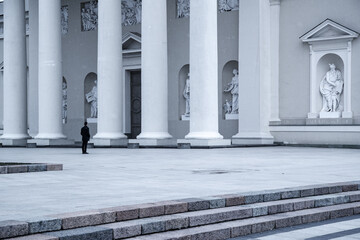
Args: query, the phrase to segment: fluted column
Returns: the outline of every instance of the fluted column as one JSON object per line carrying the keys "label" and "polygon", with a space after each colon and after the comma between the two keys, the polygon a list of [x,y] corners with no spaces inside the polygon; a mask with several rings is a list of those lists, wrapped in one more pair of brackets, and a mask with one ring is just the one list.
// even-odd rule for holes
{"label": "fluted column", "polygon": [[173,138],[168,132],[168,69],[167,34],[167,7],[166,0],[159,0],[155,1],[151,0],[142,0],[142,58],[141,62],[142,66],[142,89],[141,93],[142,103],[142,109],[141,134],[136,138],[141,139],[162,139]]}
{"label": "fluted column", "polygon": [[25,0],[5,0],[4,3],[4,133],[1,138],[16,140],[29,138],[27,131],[27,85],[26,62],[26,43],[25,20]]}
{"label": "fluted column", "polygon": [[62,127],[62,117],[61,113],[62,109],[62,56],[61,33],[61,18],[60,14],[61,4],[61,0],[39,0],[39,76],[39,94],[39,134],[34,138],[41,139],[60,139],[65,138]]}
{"label": "fluted column", "polygon": [[98,5],[98,131],[94,138],[108,140],[125,139],[126,137],[123,133],[123,90],[122,67],[122,30],[121,1],[117,0],[99,0]]}
{"label": "fluted column", "polygon": [[220,139],[224,138],[218,132],[218,48],[217,40],[218,38],[217,31],[217,0],[196,0],[190,2],[190,67],[191,89],[191,94],[190,103],[191,107],[190,116],[190,133],[184,138],[189,139]]}

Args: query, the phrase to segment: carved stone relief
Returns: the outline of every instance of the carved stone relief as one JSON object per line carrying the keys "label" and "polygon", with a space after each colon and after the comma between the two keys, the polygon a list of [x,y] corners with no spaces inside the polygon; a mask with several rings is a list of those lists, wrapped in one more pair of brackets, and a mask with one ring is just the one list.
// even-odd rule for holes
{"label": "carved stone relief", "polygon": [[[237,10],[239,10],[239,0],[219,0],[218,3],[218,8],[220,13],[225,12]],[[191,16],[190,15],[190,0],[177,0],[177,18],[182,18]]]}
{"label": "carved stone relief", "polygon": [[[122,7],[121,11],[122,17],[122,23],[124,26],[133,25],[141,23],[142,0],[122,0]],[[82,31],[91,31],[97,29],[98,15],[98,1],[91,1],[89,2],[81,3],[81,26]]]}
{"label": "carved stone relief", "polygon": [[177,18],[182,18],[191,16],[190,15],[190,0],[177,0]]}
{"label": "carved stone relief", "polygon": [[219,6],[219,12],[226,12],[230,11],[239,10],[239,0],[219,0],[218,4]]}
{"label": "carved stone relief", "polygon": [[141,23],[142,0],[122,0],[122,24],[125,26],[130,25],[134,25],[140,23]]}
{"label": "carved stone relief", "polygon": [[61,9],[61,20],[62,34],[67,34],[68,32],[68,18],[69,14],[68,13],[68,9],[69,9],[67,5],[66,6],[62,6]]}
{"label": "carved stone relief", "polygon": [[91,31],[96,29],[97,28],[98,12],[98,2],[96,1],[91,1],[89,2],[81,3],[81,30],[84,31]]}

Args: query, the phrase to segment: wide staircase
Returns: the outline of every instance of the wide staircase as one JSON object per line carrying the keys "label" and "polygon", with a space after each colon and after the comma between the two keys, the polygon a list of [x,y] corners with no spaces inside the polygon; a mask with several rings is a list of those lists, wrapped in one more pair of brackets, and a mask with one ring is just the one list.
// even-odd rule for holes
{"label": "wide staircase", "polygon": [[360,214],[360,182],[326,184],[248,193],[224,195],[202,198],[185,199],[163,202],[117,207],[49,216],[24,222],[14,221],[6,221],[0,222],[0,239],[35,240],[111,240],[115,239],[142,240],[209,240],[228,239],[268,231],[275,229],[327,220]]}

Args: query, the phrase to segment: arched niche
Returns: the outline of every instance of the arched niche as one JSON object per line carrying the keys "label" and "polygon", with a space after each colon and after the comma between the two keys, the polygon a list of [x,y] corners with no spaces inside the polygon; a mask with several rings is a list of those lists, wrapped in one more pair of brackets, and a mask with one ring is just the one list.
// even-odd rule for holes
{"label": "arched niche", "polygon": [[[308,114],[308,118],[353,118],[351,99],[351,90],[352,46],[352,41],[358,37],[360,34],[330,19],[327,19],[300,37],[303,42],[309,44],[310,56],[310,111]],[[335,112],[328,114],[319,114],[319,105],[322,104],[322,98],[319,97],[319,85],[326,72],[326,64],[333,62],[342,73],[344,84],[342,100],[343,100],[343,111],[339,114]]]}
{"label": "arched niche", "polygon": [[93,87],[96,85],[95,81],[97,81],[97,74],[92,72],[88,74],[87,75],[84,80],[84,118],[88,120],[88,122],[95,121],[97,121],[93,118],[91,118],[91,103],[88,102],[85,95],[92,91]]}
{"label": "arched niche", "polygon": [[189,117],[185,116],[186,106],[186,101],[183,95],[184,90],[185,86],[186,80],[190,71],[190,66],[189,64],[185,64],[180,70],[178,75],[179,93],[178,91],[179,101],[179,116],[180,120],[187,121],[189,120]]}
{"label": "arched niche", "polygon": [[64,76],[62,79],[62,121],[64,125],[65,123],[66,125],[68,116],[67,117],[68,109],[68,84]]}
{"label": "arched niche", "polygon": [[232,96],[231,92],[227,92],[223,91],[228,87],[229,82],[230,84],[234,76],[233,72],[235,69],[238,70],[238,61],[235,60],[231,60],[226,63],[223,68],[222,70],[221,87],[222,85],[221,92],[221,101],[220,106],[222,106],[221,110],[223,119],[232,120],[237,120],[238,118],[238,114],[225,114],[225,109],[224,107],[226,102],[227,99],[230,104],[232,103]]}
{"label": "arched niche", "polygon": [[[317,72],[316,79],[316,84],[318,87],[319,92],[316,101],[316,111],[319,112],[321,111],[323,102],[323,98],[320,92],[320,84],[322,80],[326,74],[329,70],[329,64],[334,64],[336,67],[336,69],[341,71],[342,77],[344,80],[344,61],[339,55],[331,53],[330,54],[326,54],[319,59],[317,63],[316,70],[317,68],[316,74]],[[343,109],[344,105],[344,93],[342,93],[341,98],[340,104]]]}

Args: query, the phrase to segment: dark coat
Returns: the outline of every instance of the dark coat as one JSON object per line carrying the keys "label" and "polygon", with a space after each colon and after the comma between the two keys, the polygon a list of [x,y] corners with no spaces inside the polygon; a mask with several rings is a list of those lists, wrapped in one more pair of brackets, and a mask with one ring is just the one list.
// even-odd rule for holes
{"label": "dark coat", "polygon": [[90,135],[89,128],[86,126],[85,126],[81,128],[82,141],[89,141],[90,139]]}

